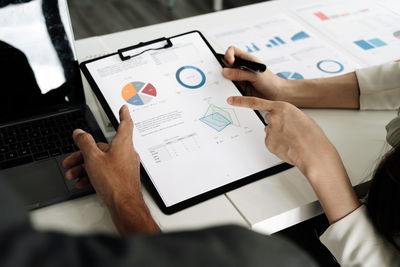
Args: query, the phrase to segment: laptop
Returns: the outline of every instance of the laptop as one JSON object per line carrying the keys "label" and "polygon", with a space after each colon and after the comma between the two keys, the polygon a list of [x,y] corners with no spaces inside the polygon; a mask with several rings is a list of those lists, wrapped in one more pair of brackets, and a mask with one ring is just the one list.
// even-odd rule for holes
{"label": "laptop", "polygon": [[97,142],[107,142],[92,113],[86,104],[80,72],[73,44],[74,40],[66,0],[30,0],[18,1],[0,1],[0,75],[1,79],[0,102],[0,179],[6,182],[21,198],[26,208],[31,210],[94,192],[93,187],[78,189],[74,187],[74,181],[67,181],[64,177],[65,171],[61,164],[64,158],[78,149],[72,139],[73,129],[80,128],[91,133]]}

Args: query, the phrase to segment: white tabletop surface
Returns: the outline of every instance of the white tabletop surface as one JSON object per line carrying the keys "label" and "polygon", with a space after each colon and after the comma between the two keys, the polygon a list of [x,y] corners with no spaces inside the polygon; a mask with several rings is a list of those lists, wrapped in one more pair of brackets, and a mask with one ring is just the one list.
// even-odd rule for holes
{"label": "white tabletop surface", "polygon": [[[315,195],[304,176],[295,167],[288,170],[252,183],[172,215],[164,215],[154,202],[151,196],[144,189],[144,197],[155,219],[164,231],[180,230],[231,223],[243,225],[265,233],[272,233],[313,217],[322,212]],[[359,184],[369,179],[379,156],[388,148],[385,142],[385,126],[395,115],[395,111],[313,110],[303,110],[308,114],[322,127],[341,155],[353,185]],[[199,30],[205,32],[213,27],[237,23],[237,19],[248,20],[257,19],[286,10],[288,0],[276,2],[267,2],[175,21],[150,26],[77,41],[76,50],[80,61],[96,56],[116,51],[119,48],[160,37],[169,36],[192,30]],[[106,207],[95,194],[85,197],[44,208],[31,212],[31,218],[36,228],[43,229],[53,229],[75,233],[102,232],[117,233]],[[104,126],[99,107],[86,81],[84,81],[86,98],[89,105],[107,138],[112,138],[115,132]],[[300,0],[297,4],[307,0]]]}

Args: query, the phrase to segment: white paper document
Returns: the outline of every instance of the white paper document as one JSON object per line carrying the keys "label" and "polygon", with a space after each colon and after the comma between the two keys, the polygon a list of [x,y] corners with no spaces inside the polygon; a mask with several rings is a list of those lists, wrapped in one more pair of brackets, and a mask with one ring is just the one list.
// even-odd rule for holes
{"label": "white paper document", "polygon": [[171,39],[174,47],[155,51],[150,51],[126,61],[122,62],[118,55],[112,56],[87,64],[88,69],[117,119],[119,110],[122,105],[127,104],[135,124],[134,133],[134,145],[149,176],[167,207],[277,165],[282,162],[269,152],[264,145],[265,132],[263,123],[252,110],[230,106],[226,102],[227,97],[240,94],[232,82],[222,78],[222,68],[211,51],[198,33],[192,33]]}
{"label": "white paper document", "polygon": [[400,15],[390,9],[385,8],[380,2],[389,2],[387,1],[351,0],[340,1],[322,1],[296,8],[296,13],[304,20],[337,43],[362,60],[369,65],[381,64],[393,60],[400,59]]}
{"label": "white paper document", "polygon": [[398,0],[377,0],[378,3],[384,6],[388,9],[397,13],[398,14],[400,14],[400,1]]}
{"label": "white paper document", "polygon": [[283,78],[290,79],[295,79],[329,77],[353,71],[357,65],[349,60],[339,52],[324,42],[302,26],[297,23],[287,15],[278,15],[264,20],[253,21],[216,29],[208,32],[208,35],[225,51],[229,46],[233,45],[255,56],[263,61],[271,71]]}

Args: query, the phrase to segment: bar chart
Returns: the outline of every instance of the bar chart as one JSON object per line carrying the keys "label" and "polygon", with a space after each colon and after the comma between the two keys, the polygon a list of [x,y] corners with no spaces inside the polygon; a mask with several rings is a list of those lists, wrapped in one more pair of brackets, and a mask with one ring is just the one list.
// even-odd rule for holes
{"label": "bar chart", "polygon": [[360,40],[354,41],[354,45],[355,44],[364,50],[368,50],[380,47],[386,46],[388,44],[378,38],[372,38],[374,39],[364,40]]}
{"label": "bar chart", "polygon": [[352,0],[337,0],[333,1],[324,1],[317,5],[307,4],[295,8],[295,11],[301,18],[314,27],[320,32],[350,52],[364,62],[370,64],[382,64],[386,62],[400,58],[400,15],[395,12],[389,7],[387,8],[376,1]]}
{"label": "bar chart", "polygon": [[266,47],[271,48],[274,46],[285,45],[286,43],[283,39],[278,36],[274,37],[274,38],[269,40],[269,41],[266,45]]}

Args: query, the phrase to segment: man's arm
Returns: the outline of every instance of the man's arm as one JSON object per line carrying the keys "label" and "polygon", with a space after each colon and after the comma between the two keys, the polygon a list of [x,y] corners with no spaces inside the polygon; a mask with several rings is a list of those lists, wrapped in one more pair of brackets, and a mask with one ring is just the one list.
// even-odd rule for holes
{"label": "man's arm", "polygon": [[142,197],[140,178],[140,159],[134,148],[132,137],[133,133],[133,122],[130,116],[127,106],[123,106],[120,111],[120,124],[115,137],[110,144],[100,143],[96,144],[92,136],[79,129],[73,132],[73,138],[80,151],[73,153],[63,161],[63,167],[69,170],[65,174],[67,180],[79,179],[76,185],[78,188],[86,185],[90,182],[98,194],[107,206],[109,210],[115,225],[121,234],[136,233],[141,233],[145,234],[156,233],[160,231],[158,226],[153,219]]}
{"label": "man's arm", "polygon": [[112,217],[114,223],[119,232],[123,235],[132,233],[153,234],[160,232],[160,228],[154,220],[148,208],[143,199],[136,200],[130,196],[120,196],[113,201],[108,208]]}
{"label": "man's arm", "polygon": [[[187,266],[199,267],[210,266],[242,266],[280,266],[311,267],[316,266],[310,257],[293,244],[279,237],[268,237],[237,226],[226,226],[195,231],[163,234],[154,232],[154,222],[138,218],[137,214],[145,214],[133,203],[120,203],[121,212],[127,214],[118,214],[113,218],[123,237],[100,235],[90,235],[80,236],[51,232],[41,232],[34,230],[29,222],[29,218],[19,202],[17,197],[4,182],[5,178],[0,176],[0,266],[4,267],[27,266],[83,266],[87,267],[158,266],[174,267]],[[140,234],[126,234],[139,231]],[[144,232],[153,232],[150,236]]]}

